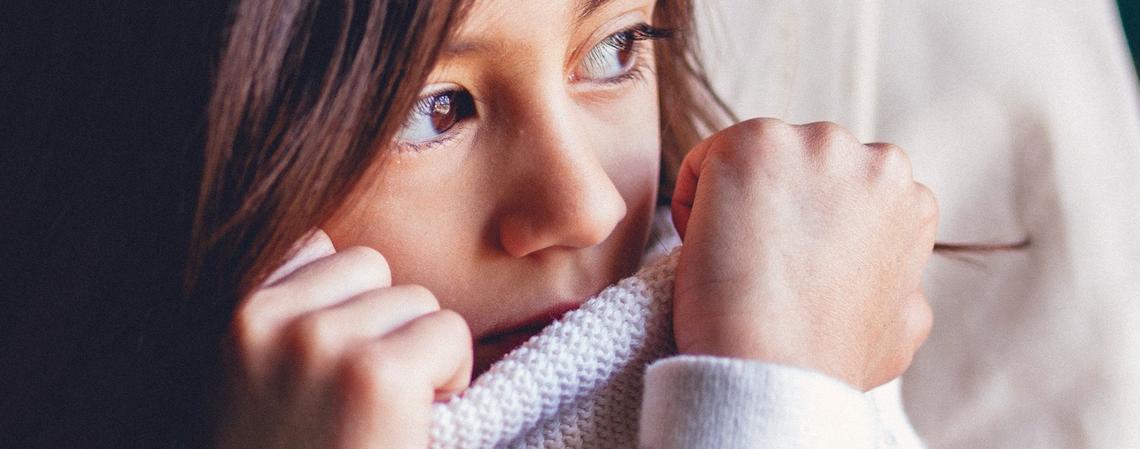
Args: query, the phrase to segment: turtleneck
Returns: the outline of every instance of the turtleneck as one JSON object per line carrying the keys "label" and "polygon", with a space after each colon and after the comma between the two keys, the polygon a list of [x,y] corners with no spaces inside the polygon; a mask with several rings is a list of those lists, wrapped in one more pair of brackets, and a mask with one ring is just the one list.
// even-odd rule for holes
{"label": "turtleneck", "polygon": [[666,208],[658,211],[640,272],[609,287],[496,362],[461,395],[433,408],[432,448],[655,448],[864,448],[923,447],[902,411],[897,381],[866,394],[838,380],[808,370],[757,361],[676,354],[671,335],[671,309],[673,273],[680,247]]}

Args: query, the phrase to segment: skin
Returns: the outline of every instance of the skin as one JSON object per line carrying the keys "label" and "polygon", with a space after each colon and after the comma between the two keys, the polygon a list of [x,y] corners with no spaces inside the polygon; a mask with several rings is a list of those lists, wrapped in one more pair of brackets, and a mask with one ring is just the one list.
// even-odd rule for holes
{"label": "skin", "polygon": [[[218,439],[220,447],[426,447],[431,403],[464,390],[471,377],[513,345],[484,338],[547,311],[571,307],[637,268],[657,191],[659,151],[656,84],[652,75],[622,83],[598,83],[581,76],[583,56],[608,36],[652,17],[652,1],[613,1],[578,22],[575,0],[540,2],[498,0],[478,3],[458,35],[459,51],[446,55],[428,84],[448,83],[468,90],[476,103],[474,117],[451,128],[455,136],[428,147],[398,141],[394,155],[372,169],[369,179],[336,218],[298,244],[295,254],[258,290],[239,304],[230,334],[229,396]],[[937,229],[937,206],[928,189],[913,181],[903,150],[886,144],[863,145],[835,124],[821,123],[798,126],[768,119],[747,121],[718,132],[694,148],[682,166],[671,210],[685,243],[678,267],[674,303],[674,335],[680,351],[788,364],[820,371],[865,391],[902,374],[930,329],[930,310],[918,286]]]}
{"label": "skin", "polygon": [[[467,51],[447,56],[430,77],[428,91],[444,82],[464,87],[477,100],[478,116],[451,129],[456,137],[442,145],[419,151],[403,148],[375,169],[361,196],[325,227],[336,248],[364,246],[376,249],[389,261],[395,284],[421,284],[433,292],[443,307],[463,315],[477,341],[500,327],[577,304],[637,267],[657,196],[660,149],[656,82],[652,75],[614,85],[570,78],[580,75],[583,55],[609,35],[650,19],[654,2],[640,0],[615,2],[577,23],[574,1],[520,7],[513,2],[498,1],[478,4],[453,45]],[[507,348],[478,345],[475,358],[480,369],[502,356]],[[648,50],[644,61],[653,64]]]}

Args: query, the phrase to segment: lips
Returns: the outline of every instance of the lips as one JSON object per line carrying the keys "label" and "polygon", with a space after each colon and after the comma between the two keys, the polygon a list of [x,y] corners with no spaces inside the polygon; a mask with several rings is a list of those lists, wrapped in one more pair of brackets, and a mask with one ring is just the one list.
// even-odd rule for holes
{"label": "lips", "polygon": [[477,341],[476,345],[476,358],[482,363],[486,357],[498,358],[524,343],[532,337],[540,333],[543,327],[529,327],[515,332],[511,332],[483,338]]}
{"label": "lips", "polygon": [[482,345],[497,345],[518,339],[522,336],[531,336],[538,333],[549,324],[559,319],[567,313],[578,308],[583,301],[572,301],[568,302],[561,302],[557,305],[533,315],[525,319],[504,325],[494,327],[478,340],[475,344]]}
{"label": "lips", "polygon": [[562,317],[567,313],[578,308],[584,300],[560,302],[555,306],[533,315],[528,318],[493,328],[475,342],[474,348],[475,364],[473,376],[477,376],[486,370],[489,366],[500,358],[542,331],[545,327]]}

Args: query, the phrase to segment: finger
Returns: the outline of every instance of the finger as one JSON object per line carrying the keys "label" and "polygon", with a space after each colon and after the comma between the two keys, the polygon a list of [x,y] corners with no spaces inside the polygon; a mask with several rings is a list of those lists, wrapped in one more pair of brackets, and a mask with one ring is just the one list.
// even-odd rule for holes
{"label": "finger", "polygon": [[[916,217],[917,230],[915,228],[914,250],[911,267],[912,271],[920,275],[933,253],[938,230],[939,214],[939,208],[937,200],[929,188],[922,184],[914,182],[915,193],[912,208]],[[917,279],[914,288],[918,288]]]}
{"label": "finger", "polygon": [[440,310],[439,302],[427,288],[417,285],[408,284],[372,290],[359,294],[340,304],[323,312],[331,320],[341,324],[349,332],[357,330],[364,335],[379,336],[388,333],[423,315]]}
{"label": "finger", "polygon": [[923,235],[923,237],[929,238],[923,241],[930,243],[932,250],[940,215],[940,208],[937,199],[932,190],[922,183],[914,182],[915,192],[915,204],[914,209],[918,212],[920,219],[920,223],[926,231]]}
{"label": "finger", "polygon": [[419,317],[439,310],[439,302],[426,288],[415,285],[403,285],[367,291],[337,305],[302,316],[289,325],[286,334],[294,359],[291,364],[302,378],[320,379],[336,365],[331,362],[339,359],[352,348],[380,338]]}
{"label": "finger", "polygon": [[[252,308],[260,310],[272,310],[276,319],[289,320],[315,310],[338,304],[356,295],[367,291],[391,286],[391,274],[387,262],[381,254],[369,247],[355,246],[316,260],[299,268],[271,286],[255,294],[250,300]],[[272,302],[273,304],[257,304],[260,302]]]}
{"label": "finger", "polygon": [[889,143],[881,142],[873,142],[862,144],[869,149],[872,157],[880,157],[885,154],[896,149],[894,145]]}
{"label": "finger", "polygon": [[894,324],[891,339],[884,348],[890,352],[885,354],[883,370],[864,388],[868,389],[877,387],[903,375],[909,368],[913,361],[916,353],[929,334],[932,324],[932,312],[924,294],[920,290],[905,298],[898,321]]}
{"label": "finger", "polygon": [[378,357],[400,363],[407,374],[413,378],[426,379],[430,384],[434,393],[434,399],[441,400],[460,392],[469,385],[473,362],[472,339],[468,326],[461,316],[451,310],[441,310],[417,318],[383,337]]}
{"label": "finger", "polygon": [[903,375],[913,361],[915,354],[929,334],[932,323],[932,313],[925,296],[921,290],[917,289],[912,293],[899,299],[894,320],[884,328],[885,332],[877,346],[879,353],[872,358],[879,362],[868,365],[862,388],[866,391],[881,386]]}
{"label": "finger", "polygon": [[290,251],[285,262],[270,274],[262,285],[269,286],[292,273],[301,267],[321,258],[334,254],[335,249],[329,236],[322,229],[314,229],[299,240]]}
{"label": "finger", "polygon": [[323,346],[322,352],[338,353],[353,343],[380,338],[419,317],[440,310],[439,303],[427,289],[417,285],[404,285],[367,291],[333,307],[311,313],[297,320],[293,327],[300,338]]}
{"label": "finger", "polygon": [[904,320],[906,341],[910,344],[911,352],[916,352],[925,342],[928,338],[931,332],[934,318],[932,309],[923,291],[919,291],[910,297],[905,311]]}
{"label": "finger", "polygon": [[454,312],[442,310],[418,318],[408,323],[341,363],[341,395],[346,407],[346,415],[353,418],[342,426],[341,432],[349,447],[384,447],[385,442],[402,442],[401,447],[427,447],[427,429],[431,419],[429,403],[457,393],[468,386],[473,358],[470,331],[461,317]]}
{"label": "finger", "polygon": [[888,143],[871,143],[863,145],[872,150],[871,164],[872,168],[871,172],[888,181],[888,185],[895,186],[905,186],[913,182],[913,167],[909,155],[899,146]]}
{"label": "finger", "polygon": [[678,173],[671,202],[671,211],[674,225],[683,241],[687,231],[687,226],[695,200],[700,172],[711,145],[710,140],[716,139],[717,134],[697,145],[684,158]]}

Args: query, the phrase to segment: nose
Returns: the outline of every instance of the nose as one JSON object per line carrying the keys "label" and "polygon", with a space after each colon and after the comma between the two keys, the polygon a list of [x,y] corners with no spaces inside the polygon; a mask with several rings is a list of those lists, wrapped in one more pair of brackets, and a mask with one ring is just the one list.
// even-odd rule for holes
{"label": "nose", "polygon": [[600,149],[594,147],[587,134],[578,128],[570,113],[548,110],[528,115],[534,120],[527,123],[527,132],[517,134],[517,141],[511,143],[514,163],[518,171],[509,196],[513,201],[500,217],[499,230],[500,241],[507,253],[515,257],[524,257],[552,248],[584,248],[596,245],[606,240],[627,213],[627,204],[605,168]]}

